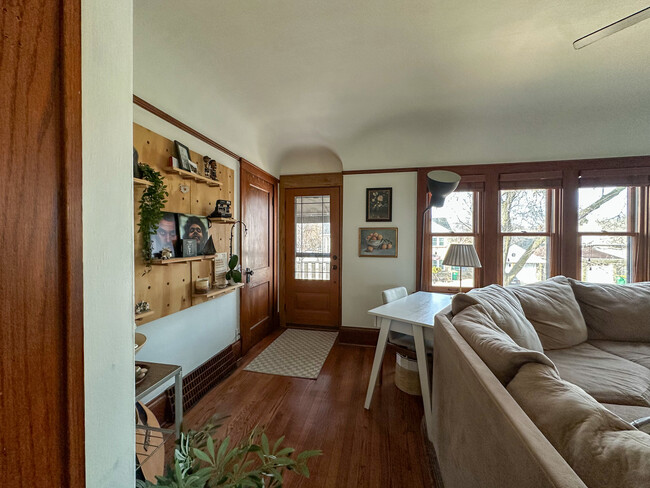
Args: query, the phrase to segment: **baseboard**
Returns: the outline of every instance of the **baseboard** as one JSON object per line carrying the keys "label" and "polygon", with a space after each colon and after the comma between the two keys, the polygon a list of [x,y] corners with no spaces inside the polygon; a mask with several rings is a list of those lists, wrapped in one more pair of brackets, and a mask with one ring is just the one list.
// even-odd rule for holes
{"label": "baseboard", "polygon": [[[183,377],[183,411],[186,411],[194,405],[208,392],[227,377],[236,369],[238,360],[241,356],[241,339],[216,354],[190,373]],[[174,408],[175,402],[174,387],[172,386],[147,404],[161,424],[171,424],[174,420]]]}
{"label": "baseboard", "polygon": [[363,346],[376,346],[380,329],[371,328],[351,327],[341,327],[339,330],[339,335],[338,339],[340,344],[345,344]]}

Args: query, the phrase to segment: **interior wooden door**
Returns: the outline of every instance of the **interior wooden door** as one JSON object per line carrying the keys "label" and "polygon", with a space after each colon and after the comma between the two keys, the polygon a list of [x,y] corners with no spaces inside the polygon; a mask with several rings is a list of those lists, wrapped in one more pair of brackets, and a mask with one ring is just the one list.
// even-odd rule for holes
{"label": "interior wooden door", "polygon": [[242,276],[245,282],[249,280],[241,293],[240,329],[243,355],[272,330],[276,299],[275,280],[275,244],[276,226],[275,222],[276,180],[249,163],[243,160],[241,164],[240,182],[241,219],[247,227],[247,232],[241,232],[241,244]]}
{"label": "interior wooden door", "polygon": [[286,258],[284,262],[286,267],[285,290],[286,324],[293,325],[340,327],[340,187],[325,187],[323,188],[301,188],[287,189],[285,199],[285,232]]}
{"label": "interior wooden door", "polygon": [[80,0],[23,1],[3,2],[0,47],[0,185],[1,232],[0,288],[0,486],[51,487],[85,487],[84,447],[84,396],[82,262],[81,62],[81,23]]}

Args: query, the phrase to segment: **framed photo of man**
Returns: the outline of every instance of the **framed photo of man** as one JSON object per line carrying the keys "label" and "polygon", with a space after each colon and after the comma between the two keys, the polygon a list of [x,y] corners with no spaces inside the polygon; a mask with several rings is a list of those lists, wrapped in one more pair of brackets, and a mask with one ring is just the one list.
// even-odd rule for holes
{"label": "framed photo of man", "polygon": [[179,214],[179,228],[181,240],[192,239],[196,240],[197,255],[203,255],[205,246],[209,238],[209,222],[206,217],[188,214]]}
{"label": "framed photo of man", "polygon": [[177,257],[176,248],[178,237],[177,214],[169,212],[164,212],[162,218],[159,222],[156,234],[153,235],[151,240],[152,244],[152,255],[159,259],[162,255],[162,250],[166,248],[171,251],[171,257]]}

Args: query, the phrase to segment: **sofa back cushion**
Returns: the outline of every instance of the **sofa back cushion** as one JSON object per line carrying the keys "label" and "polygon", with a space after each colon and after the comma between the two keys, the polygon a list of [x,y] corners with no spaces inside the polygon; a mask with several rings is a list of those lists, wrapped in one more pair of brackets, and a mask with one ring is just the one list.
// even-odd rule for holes
{"label": "sofa back cushion", "polygon": [[452,323],[465,340],[503,385],[507,384],[517,373],[521,366],[529,362],[537,362],[554,368],[553,363],[543,353],[527,349],[520,346],[498,327],[484,306],[477,304],[466,308],[453,317]]}
{"label": "sofa back cushion", "polygon": [[545,350],[567,348],[585,342],[588,336],[587,328],[578,303],[576,300],[569,280],[563,276],[557,276],[548,280],[524,286],[513,286],[509,288],[519,300],[526,317],[533,325]]}
{"label": "sofa back cushion", "polygon": [[650,435],[639,431],[603,407],[580,388],[568,382],[561,380],[554,369],[542,364],[525,364],[506,388],[549,441],[590,488],[632,488],[650,486]]}
{"label": "sofa back cushion", "polygon": [[570,282],[588,328],[589,339],[604,339],[620,341],[641,342],[650,342],[650,282],[636,283],[624,285],[606,284],[592,284],[570,279]]}
{"label": "sofa back cushion", "polygon": [[482,305],[493,320],[516,344],[526,349],[543,352],[543,348],[539,338],[532,324],[526,317],[519,301],[511,291],[499,285],[489,285],[489,286],[472,290],[468,294],[460,293],[455,295],[452,301],[452,313],[456,315],[469,306],[478,304]]}

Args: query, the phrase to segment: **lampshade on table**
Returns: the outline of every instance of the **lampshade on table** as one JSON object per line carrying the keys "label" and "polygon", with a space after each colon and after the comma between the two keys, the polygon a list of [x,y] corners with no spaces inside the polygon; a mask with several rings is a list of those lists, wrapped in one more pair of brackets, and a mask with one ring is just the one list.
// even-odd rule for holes
{"label": "lampshade on table", "polygon": [[462,267],[480,268],[482,267],[474,246],[473,244],[450,244],[449,248],[443,260],[442,264],[446,266],[456,266],[460,267],[459,286],[459,292],[462,288]]}

